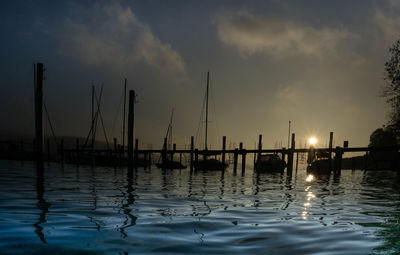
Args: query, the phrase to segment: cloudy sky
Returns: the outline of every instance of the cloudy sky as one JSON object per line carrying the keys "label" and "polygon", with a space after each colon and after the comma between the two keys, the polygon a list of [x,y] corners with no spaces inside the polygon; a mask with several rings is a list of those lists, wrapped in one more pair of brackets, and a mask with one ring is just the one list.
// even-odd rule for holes
{"label": "cloudy sky", "polygon": [[33,134],[33,62],[45,63],[45,100],[57,135],[86,136],[90,126],[91,84],[95,84],[98,91],[104,82],[102,109],[108,136],[121,138],[122,112],[121,100],[124,78],[128,78],[128,88],[137,90],[138,98],[136,109],[136,135],[144,146],[152,143],[156,148],[160,145],[169,121],[171,109],[175,107],[174,122],[174,141],[181,147],[189,142],[191,135],[197,134],[206,84],[206,73],[210,70],[210,124],[211,148],[220,146],[221,135],[226,135],[229,143],[244,141],[246,148],[253,148],[259,134],[263,134],[265,147],[274,147],[276,143],[287,143],[288,121],[292,120],[292,129],[300,143],[312,134],[319,138],[321,147],[325,144],[331,130],[335,133],[335,144],[339,144],[348,139],[351,146],[366,146],[372,131],[386,123],[388,107],[380,96],[383,84],[383,69],[390,45],[400,37],[400,2],[379,0],[327,1],[189,1],[11,1],[3,2],[0,11],[1,44],[0,94],[1,120],[0,132],[2,136]]}

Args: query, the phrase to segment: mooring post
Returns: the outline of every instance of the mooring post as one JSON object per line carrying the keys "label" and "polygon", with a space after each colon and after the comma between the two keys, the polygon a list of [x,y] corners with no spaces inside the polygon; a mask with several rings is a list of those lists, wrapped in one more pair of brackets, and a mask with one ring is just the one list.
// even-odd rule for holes
{"label": "mooring post", "polygon": [[138,165],[138,155],[139,151],[138,144],[139,144],[138,139],[135,139],[135,143],[134,154],[134,163],[137,168]]}
{"label": "mooring post", "polygon": [[128,165],[131,166],[133,165],[133,149],[134,129],[134,110],[135,96],[135,92],[134,90],[130,90],[129,93],[129,100],[128,119]]}
{"label": "mooring post", "polygon": [[341,173],[341,167],[343,151],[339,146],[337,146],[335,152],[335,169],[334,173],[338,175],[342,174]]}
{"label": "mooring post", "polygon": [[116,156],[117,154],[118,149],[117,146],[117,138],[115,138],[113,139],[114,145],[114,150]]}
{"label": "mooring post", "polygon": [[260,157],[262,152],[262,135],[260,133],[259,137],[258,146],[257,161]]}
{"label": "mooring post", "polygon": [[285,159],[286,152],[286,148],[284,147],[282,147],[281,152],[281,156],[283,161],[287,161]]}
{"label": "mooring post", "polygon": [[292,174],[293,166],[294,151],[295,147],[295,133],[292,133],[291,143],[291,147],[288,152],[288,157],[287,174]]}
{"label": "mooring post", "polygon": [[37,162],[43,162],[43,145],[44,141],[43,108],[43,82],[44,78],[43,71],[44,73],[44,68],[42,63],[37,63],[35,66],[36,72],[35,87],[34,91],[35,91],[34,95],[35,99],[35,150],[36,158]]}
{"label": "mooring post", "polygon": [[167,139],[165,136],[164,141],[161,155],[162,161],[163,166],[167,161]]}
{"label": "mooring post", "polygon": [[246,173],[245,172],[246,162],[246,156],[247,154],[246,149],[243,149],[242,152],[242,174]]}
{"label": "mooring post", "polygon": [[245,153],[243,149],[243,142],[240,142],[239,147],[239,152],[242,156],[242,173],[244,173],[245,169],[245,157],[246,157]]}
{"label": "mooring post", "polygon": [[194,137],[192,136],[191,135],[190,151],[190,171],[193,171],[193,161],[194,145]]}
{"label": "mooring post", "polygon": [[225,157],[226,151],[226,136],[223,136],[222,145],[222,164],[225,164],[225,159],[226,155]]}
{"label": "mooring post", "polygon": [[235,148],[234,153],[234,172],[235,174],[237,170],[238,156],[239,153],[237,148]]}
{"label": "mooring post", "polygon": [[333,132],[330,132],[329,145],[329,168],[331,169],[329,169],[331,172],[332,168],[332,159],[333,143]]}
{"label": "mooring post", "polygon": [[296,152],[296,170],[295,168],[296,172],[297,174],[298,168],[299,156],[299,152]]}
{"label": "mooring post", "polygon": [[180,152],[179,157],[179,161],[181,165],[182,163],[182,152]]}

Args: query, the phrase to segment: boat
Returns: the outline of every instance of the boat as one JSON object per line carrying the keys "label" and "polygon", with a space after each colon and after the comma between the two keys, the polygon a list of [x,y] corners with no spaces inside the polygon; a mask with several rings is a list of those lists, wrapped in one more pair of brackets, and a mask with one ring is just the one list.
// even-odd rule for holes
{"label": "boat", "polygon": [[269,153],[271,154],[267,154],[259,155],[255,164],[255,168],[256,172],[283,172],[283,171],[286,167],[286,162],[277,154]]}
{"label": "boat", "polygon": [[[208,145],[207,141],[208,137],[208,109],[209,87],[209,72],[207,72],[207,77],[206,98],[206,105],[205,103],[206,110],[205,131],[205,138],[204,151],[201,153],[204,159],[196,161],[193,167],[197,170],[225,170],[228,166],[229,165],[216,159],[217,154],[210,151],[208,151]],[[214,158],[208,158],[213,155],[214,155]]]}
{"label": "boat", "polygon": [[314,152],[316,151],[312,149],[314,148],[310,148],[310,153],[309,151],[307,162],[308,164],[307,169],[307,173],[309,174],[313,174],[330,173],[331,169],[331,155],[330,153],[325,151],[321,152]]}
{"label": "boat", "polygon": [[172,155],[171,158],[167,158],[167,151],[168,147],[171,147],[172,141],[172,125],[174,109],[172,109],[172,111],[169,125],[168,126],[165,138],[164,139],[164,143],[162,151],[163,151],[161,157],[156,165],[158,168],[165,169],[183,169],[188,168],[180,162],[176,161],[174,161]]}

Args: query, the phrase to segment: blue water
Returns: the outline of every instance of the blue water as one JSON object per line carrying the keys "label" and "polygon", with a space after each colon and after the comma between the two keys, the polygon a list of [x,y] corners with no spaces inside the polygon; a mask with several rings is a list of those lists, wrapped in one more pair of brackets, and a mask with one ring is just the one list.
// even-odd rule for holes
{"label": "blue water", "polygon": [[43,171],[37,170],[34,163],[14,161],[0,161],[0,254],[82,254],[266,254],[318,254],[322,255],[347,254],[400,254],[400,179],[396,172],[386,171],[377,172],[343,171],[340,177],[328,176],[316,176],[312,179],[301,169],[291,177],[279,174],[254,174],[250,166],[243,176],[228,169],[223,175],[219,172],[193,172],[182,170],[139,169],[130,173],[126,168],[88,167],[54,164],[46,165]]}

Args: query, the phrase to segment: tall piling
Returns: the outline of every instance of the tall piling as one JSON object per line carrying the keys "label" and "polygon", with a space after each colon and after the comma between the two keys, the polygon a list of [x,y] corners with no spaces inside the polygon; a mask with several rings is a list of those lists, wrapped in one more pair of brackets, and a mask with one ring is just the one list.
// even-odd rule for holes
{"label": "tall piling", "polygon": [[246,153],[245,153],[243,148],[243,144],[241,141],[239,147],[239,152],[242,156],[242,173],[244,173],[245,169],[246,157]]}
{"label": "tall piling", "polygon": [[262,136],[260,133],[259,138],[258,145],[257,160],[260,158],[262,151]]}
{"label": "tall piling", "polygon": [[332,160],[333,144],[333,132],[330,132],[329,143],[329,169],[331,172],[332,168]]}
{"label": "tall piling", "polygon": [[295,146],[295,133],[292,133],[291,143],[291,147],[288,152],[288,161],[287,170],[287,174],[291,174],[293,169],[293,162]]}
{"label": "tall piling", "polygon": [[35,66],[35,86],[34,90],[35,102],[35,154],[37,162],[43,162],[43,150],[44,136],[43,113],[43,93],[44,67],[42,63],[37,63]]}
{"label": "tall piling", "polygon": [[234,153],[234,164],[233,169],[235,174],[237,170],[238,159],[238,156],[239,152],[237,148],[235,148]]}
{"label": "tall piling", "polygon": [[342,162],[343,149],[338,146],[335,150],[335,156],[334,169],[334,173],[335,175],[339,175],[341,174]]}
{"label": "tall piling", "polygon": [[128,164],[129,166],[133,166],[133,151],[134,127],[134,110],[135,96],[135,92],[134,90],[130,90],[129,93],[129,100],[128,119]]}
{"label": "tall piling", "polygon": [[162,164],[165,164],[167,161],[167,139],[165,136],[164,140],[162,152],[161,159],[162,157]]}

